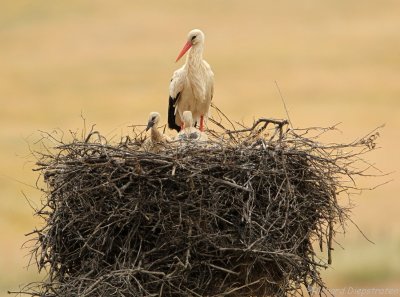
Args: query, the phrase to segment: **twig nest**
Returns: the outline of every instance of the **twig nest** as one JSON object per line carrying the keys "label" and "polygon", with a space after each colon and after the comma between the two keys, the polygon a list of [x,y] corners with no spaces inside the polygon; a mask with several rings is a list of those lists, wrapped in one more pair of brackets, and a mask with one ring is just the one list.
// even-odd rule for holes
{"label": "twig nest", "polygon": [[[48,276],[44,283],[32,284],[27,290],[41,296],[282,296],[298,293],[311,285],[323,290],[325,286],[319,274],[320,267],[327,267],[327,259],[317,259],[312,242],[319,241],[321,247],[329,251],[329,262],[334,232],[345,220],[347,211],[337,203],[337,193],[348,189],[342,178],[361,173],[348,165],[358,157],[356,150],[363,152],[365,146],[360,142],[340,146],[319,144],[313,139],[301,135],[304,131],[287,131],[284,123],[271,130],[267,129],[268,123],[265,119],[250,129],[238,131],[209,132],[211,136],[206,145],[199,145],[195,142],[182,146],[168,146],[159,153],[150,153],[140,150],[141,140],[135,138],[117,145],[76,141],[64,144],[53,150],[53,155],[45,154],[38,163],[48,185],[48,190],[43,208],[37,211],[45,219],[43,229],[36,231],[36,248],[34,252],[39,268],[47,268]],[[352,153],[343,153],[345,147],[353,149]]]}

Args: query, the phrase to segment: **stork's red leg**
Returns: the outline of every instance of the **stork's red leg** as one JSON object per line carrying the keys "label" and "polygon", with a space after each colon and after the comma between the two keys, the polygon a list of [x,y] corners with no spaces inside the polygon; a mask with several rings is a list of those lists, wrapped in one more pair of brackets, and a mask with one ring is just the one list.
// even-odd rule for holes
{"label": "stork's red leg", "polygon": [[204,130],[204,117],[202,114],[200,117],[200,127],[199,128],[202,133]]}

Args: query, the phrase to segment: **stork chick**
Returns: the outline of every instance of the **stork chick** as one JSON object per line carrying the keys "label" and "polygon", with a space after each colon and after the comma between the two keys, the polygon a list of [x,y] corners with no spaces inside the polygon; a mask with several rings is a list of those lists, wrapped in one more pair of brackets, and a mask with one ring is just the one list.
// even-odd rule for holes
{"label": "stork chick", "polygon": [[196,29],[189,32],[186,43],[175,61],[177,61],[187,52],[189,51],[186,59],[186,63],[179,69],[175,71],[171,80],[169,90],[168,128],[179,131],[183,128],[183,111],[191,111],[195,123],[200,123],[199,131],[204,131],[204,117],[207,118],[214,90],[214,75],[208,63],[203,58],[204,41],[205,37],[201,30]]}
{"label": "stork chick", "polygon": [[163,134],[159,131],[158,130],[157,126],[159,122],[161,117],[159,113],[157,112],[151,112],[149,115],[148,123],[146,129],[146,131],[151,130],[150,138],[147,138],[142,145],[142,147],[144,151],[153,152],[159,152],[165,148],[165,144],[169,142],[170,138],[166,135]]}
{"label": "stork chick", "polygon": [[202,141],[207,141],[208,139],[207,135],[194,127],[193,125],[193,121],[192,112],[190,111],[184,111],[182,115],[182,119],[184,123],[184,128],[179,132],[177,136],[177,140]]}

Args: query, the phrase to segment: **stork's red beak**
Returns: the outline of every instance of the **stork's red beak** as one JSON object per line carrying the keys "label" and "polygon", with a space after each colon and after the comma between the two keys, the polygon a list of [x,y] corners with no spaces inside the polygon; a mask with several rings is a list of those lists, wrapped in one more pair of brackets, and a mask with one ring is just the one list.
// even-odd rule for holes
{"label": "stork's red beak", "polygon": [[184,46],[181,51],[176,60],[176,63],[192,46],[192,44],[189,40]]}

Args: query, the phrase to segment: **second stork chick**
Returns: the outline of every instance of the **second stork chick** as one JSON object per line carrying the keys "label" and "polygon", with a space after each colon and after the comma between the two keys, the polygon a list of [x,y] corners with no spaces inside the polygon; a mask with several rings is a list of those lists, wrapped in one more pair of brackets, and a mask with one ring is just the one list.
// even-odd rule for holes
{"label": "second stork chick", "polygon": [[184,111],[182,115],[183,125],[184,128],[179,132],[176,139],[178,140],[195,141],[207,141],[208,139],[207,135],[205,133],[194,127],[192,112],[190,111]]}

